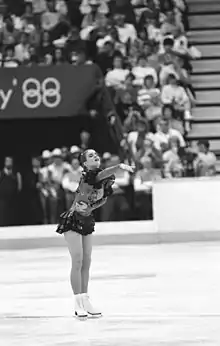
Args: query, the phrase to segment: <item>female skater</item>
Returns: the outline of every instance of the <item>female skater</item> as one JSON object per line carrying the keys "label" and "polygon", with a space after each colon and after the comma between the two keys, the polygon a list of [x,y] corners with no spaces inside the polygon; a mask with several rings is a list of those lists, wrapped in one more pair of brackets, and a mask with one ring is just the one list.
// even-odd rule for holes
{"label": "female skater", "polygon": [[93,307],[89,299],[88,292],[89,273],[91,261],[92,245],[92,234],[94,231],[95,222],[93,214],[93,210],[99,208],[107,201],[107,197],[112,193],[112,186],[115,179],[114,175],[118,169],[125,170],[132,173],[134,168],[124,164],[120,164],[103,170],[100,169],[100,158],[95,151],[90,149],[81,154],[80,161],[84,170],[76,194],[75,198],[70,210],[61,215],[59,224],[56,232],[60,234],[64,234],[71,257],[72,262],[71,275],[71,284],[73,292],[75,296],[75,315],[81,319],[85,319],[90,316],[93,317],[101,317],[101,312]]}

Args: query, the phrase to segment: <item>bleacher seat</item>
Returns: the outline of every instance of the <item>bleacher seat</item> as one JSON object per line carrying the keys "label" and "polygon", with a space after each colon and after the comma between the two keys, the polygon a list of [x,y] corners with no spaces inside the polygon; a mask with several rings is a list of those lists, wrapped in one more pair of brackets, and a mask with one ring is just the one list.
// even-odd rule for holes
{"label": "bleacher seat", "polygon": [[[220,28],[220,14],[213,14],[209,15],[206,15],[204,21],[204,16],[200,15],[195,15],[189,16],[189,23],[191,30],[194,29],[203,29],[216,28]],[[209,0],[206,2],[209,3]]]}
{"label": "bleacher seat", "polygon": [[193,139],[208,138],[206,139],[216,138],[220,137],[220,123],[198,123],[200,124],[195,123],[194,125],[193,123],[193,127],[191,131],[188,136],[189,139]]}
{"label": "bleacher seat", "polygon": [[[206,43],[219,42],[220,40],[220,30],[213,30],[207,31],[199,30],[197,31],[191,31],[188,33],[188,37],[192,43],[202,43],[202,44]],[[220,7],[220,2],[219,4],[219,9]]]}
{"label": "bleacher seat", "polygon": [[192,61],[193,73],[206,73],[215,71],[220,73],[220,59],[212,60],[208,60],[209,59],[205,60],[200,60]]}
{"label": "bleacher seat", "polygon": [[194,121],[194,122],[198,121],[199,122],[203,122],[208,121],[206,122],[215,121],[220,121],[220,106],[218,107],[198,107],[194,108],[192,113]]}
{"label": "bleacher seat", "polygon": [[208,90],[206,91],[199,91],[196,93],[197,99],[197,106],[206,105],[220,105],[220,91],[218,90]]}
{"label": "bleacher seat", "polygon": [[[217,59],[220,55],[220,45],[216,44],[199,45],[197,44],[196,46],[202,54],[202,57],[205,58],[213,58],[217,57]],[[220,18],[219,19],[220,21]]]}
{"label": "bleacher seat", "polygon": [[196,75],[192,76],[191,81],[192,79],[193,86],[195,89],[202,88],[208,89],[213,88],[219,88],[220,86],[220,74],[215,74],[217,75]]}

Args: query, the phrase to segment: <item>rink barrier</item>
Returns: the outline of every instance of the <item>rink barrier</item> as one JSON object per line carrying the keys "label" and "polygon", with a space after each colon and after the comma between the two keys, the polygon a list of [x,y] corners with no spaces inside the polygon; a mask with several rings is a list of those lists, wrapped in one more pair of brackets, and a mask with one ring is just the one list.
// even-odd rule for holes
{"label": "rink barrier", "polygon": [[[153,189],[153,205],[155,221],[110,222],[97,223],[94,238],[94,245],[98,246],[111,245],[139,245],[165,243],[176,243],[198,241],[220,241],[220,178],[216,177],[217,178],[185,179],[165,180],[154,184]],[[56,233],[56,225],[45,225],[41,226],[31,226],[9,227],[0,228],[0,250],[19,250],[55,247],[57,248],[66,246],[64,237]]]}

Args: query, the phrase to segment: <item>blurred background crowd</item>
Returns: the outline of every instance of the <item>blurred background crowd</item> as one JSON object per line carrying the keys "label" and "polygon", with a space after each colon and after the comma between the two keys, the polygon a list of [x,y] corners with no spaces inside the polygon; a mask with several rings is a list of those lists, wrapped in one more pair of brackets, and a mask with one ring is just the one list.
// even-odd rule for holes
{"label": "blurred background crowd", "polygon": [[[109,115],[109,127],[113,126],[118,134],[118,154],[107,152],[103,153],[101,148],[96,148],[102,155],[103,167],[115,165],[123,159],[136,164],[136,173],[131,176],[126,172],[118,172],[114,186],[114,193],[103,207],[97,213],[96,218],[101,221],[112,221],[142,219],[152,219],[152,181],[160,179],[215,175],[216,157],[209,149],[209,142],[205,140],[197,143],[187,143],[187,134],[191,129],[192,110],[196,105],[196,97],[190,78],[192,67],[190,61],[201,57],[201,53],[188,42],[188,10],[185,0],[19,0],[0,0],[0,38],[1,54],[0,59],[2,68],[15,68],[21,65],[30,67],[36,64],[44,66],[66,64],[79,65],[96,63],[102,72],[105,83],[113,101],[116,112]],[[38,224],[57,223],[60,214],[71,205],[82,172],[78,159],[80,151],[89,148],[93,134],[83,130],[80,136],[81,144],[77,146],[57,148],[47,148],[37,156],[32,158],[31,169],[23,174],[16,170],[12,157],[6,157],[0,176],[0,226],[19,224]],[[90,109],[90,117],[94,119],[97,115],[97,109]]]}

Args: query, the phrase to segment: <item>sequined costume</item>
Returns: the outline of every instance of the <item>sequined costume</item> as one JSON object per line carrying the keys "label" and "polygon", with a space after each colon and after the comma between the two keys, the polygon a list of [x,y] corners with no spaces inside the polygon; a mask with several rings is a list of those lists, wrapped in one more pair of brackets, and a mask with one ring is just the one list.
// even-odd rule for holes
{"label": "sequined costume", "polygon": [[73,205],[70,210],[61,214],[59,223],[56,232],[62,234],[69,231],[73,231],[78,233],[84,236],[88,235],[94,232],[95,220],[93,214],[93,210],[97,209],[106,203],[107,199],[112,193],[112,186],[115,180],[115,176],[112,175],[100,181],[97,181],[97,175],[103,170],[99,169],[88,171],[89,172],[84,171],[77,190]]}

